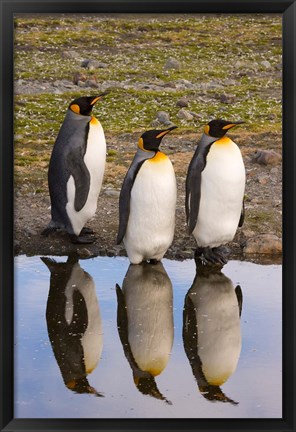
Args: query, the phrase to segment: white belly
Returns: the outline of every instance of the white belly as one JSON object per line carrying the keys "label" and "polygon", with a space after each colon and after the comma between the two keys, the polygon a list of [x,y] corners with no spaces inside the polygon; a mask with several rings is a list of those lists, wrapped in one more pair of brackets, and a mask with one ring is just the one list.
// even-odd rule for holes
{"label": "white belly", "polygon": [[206,166],[202,173],[201,186],[201,194],[199,212],[196,226],[193,233],[198,245],[204,247],[216,247],[226,243],[232,240],[236,232],[240,218],[245,187],[245,170],[243,160],[239,149],[235,143],[231,142],[231,144],[224,145],[214,143],[208,153]]}
{"label": "white belly", "polygon": [[75,195],[75,187],[74,178],[70,176],[67,186],[68,203],[66,207],[67,213],[72,224],[75,235],[80,235],[81,230],[84,226],[94,215],[96,211],[98,197],[101,189],[105,167],[106,157],[106,143],[103,129],[99,122],[95,124],[90,123],[90,127],[86,152],[84,157],[84,161],[90,173],[90,186],[87,200],[83,208],[77,212],[74,207]]}
{"label": "white belly", "polygon": [[241,349],[241,332],[238,302],[234,288],[230,279],[223,274],[213,274],[206,278],[202,277],[197,278],[194,286],[190,289],[189,294],[196,311],[196,315],[198,334],[198,343],[197,352],[201,360],[203,372],[209,384],[221,386],[233,373],[236,369]]}
{"label": "white belly", "polygon": [[94,283],[92,277],[81,268],[79,264],[76,264],[73,269],[65,290],[65,294],[67,299],[67,304],[65,312],[65,318],[68,324],[75,320],[74,311],[73,296],[74,290],[78,289],[85,301],[87,310],[87,327],[81,339],[84,356],[84,362],[87,374],[93,371],[96,367],[100,359],[103,347],[103,336],[101,316]]}
{"label": "white belly", "polygon": [[137,364],[141,370],[149,372],[154,376],[159,375],[165,368],[169,360],[173,342],[174,329],[173,328],[173,295],[171,282],[161,263],[158,263],[156,267],[146,263],[139,265],[130,266],[129,270],[123,284],[123,291],[126,303],[128,320],[128,339],[133,356]]}
{"label": "white belly", "polygon": [[176,198],[177,194],[176,181],[173,167],[168,157],[163,158],[160,162],[152,162],[150,159],[144,162],[138,173],[131,192],[130,213],[126,233],[124,238],[124,242],[129,259],[134,264],[138,264],[144,260],[153,259],[161,260],[172,242],[174,237]]}

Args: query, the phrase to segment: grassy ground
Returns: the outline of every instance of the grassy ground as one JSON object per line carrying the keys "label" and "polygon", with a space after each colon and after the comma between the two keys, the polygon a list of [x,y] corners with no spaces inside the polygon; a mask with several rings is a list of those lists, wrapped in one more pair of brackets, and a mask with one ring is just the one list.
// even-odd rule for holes
{"label": "grassy ground", "polygon": [[[214,117],[222,117],[235,120],[243,119],[249,132],[281,132],[281,106],[280,101],[281,75],[277,68],[281,61],[281,20],[279,16],[266,15],[196,16],[188,15],[155,17],[115,15],[111,16],[64,16],[18,17],[15,22],[15,79],[43,82],[65,79],[72,80],[75,72],[87,73],[90,77],[94,75],[99,83],[112,80],[119,81],[128,80],[136,85],[134,89],[125,90],[114,88],[96,110],[106,132],[115,133],[141,131],[149,127],[157,112],[163,110],[169,113],[172,121],[179,125],[178,134],[200,129],[201,125]],[[48,162],[50,151],[70,100],[80,95],[93,93],[95,89],[85,89],[77,87],[77,91],[57,95],[45,93],[28,95],[18,94],[15,99],[16,167]],[[169,83],[184,79],[201,86],[200,90],[150,91],[137,88],[136,83],[162,81]],[[185,94],[190,102],[189,109],[199,114],[201,118],[190,122],[178,119],[176,101]],[[64,58],[63,53],[68,50],[74,50],[83,59],[98,59],[109,66],[88,72],[81,65],[81,60]],[[167,57],[175,57],[180,63],[180,69],[165,70],[164,65]],[[220,97],[225,94],[233,96],[234,102],[230,104],[221,104]],[[208,83],[219,84],[222,88],[204,88]],[[264,61],[270,62],[270,69],[262,65]]]}
{"label": "grassy ground", "polygon": [[[25,91],[18,91],[15,95],[15,176],[17,189],[22,195],[31,194],[47,195],[47,169],[52,147],[70,101],[78,96],[97,94],[103,86],[111,91],[102,101],[95,106],[94,113],[103,125],[107,138],[108,156],[104,184],[110,184],[118,189],[135,150],[138,137],[145,130],[149,129],[158,111],[166,111],[178,128],[171,136],[172,146],[166,149],[173,159],[178,179],[184,178],[193,147],[192,140],[197,140],[202,131],[202,126],[212,119],[220,117],[229,120],[244,120],[246,124],[235,130],[235,137],[246,159],[256,148],[268,148],[281,152],[281,26],[281,15],[123,15],[84,15],[18,16],[15,20],[15,79]],[[275,218],[269,208],[263,208],[258,205],[250,208],[249,227],[254,231],[262,221],[269,224],[266,228],[278,234],[281,230],[279,217]],[[72,82],[75,73],[81,73],[89,79],[95,78],[100,88],[85,88],[73,85],[68,89],[54,93],[47,90],[49,83],[55,84],[58,91],[63,80]],[[175,104],[183,95],[189,99],[189,109],[198,115],[193,120],[187,121],[178,117],[179,107]],[[84,59],[98,60],[108,66],[91,70],[81,67]],[[171,57],[177,59],[180,65],[179,69],[165,69],[165,62]],[[262,188],[254,177],[248,185],[253,184],[251,200],[256,192],[256,188]],[[71,59],[66,54],[70,51],[75,54]],[[37,91],[32,90],[35,84],[39,86]],[[123,88],[119,88],[123,82],[128,85]],[[186,147],[186,140],[190,142],[192,146]],[[158,85],[157,91],[150,86]]]}
{"label": "grassy ground", "polygon": [[[149,127],[155,113],[161,109],[169,112],[173,120],[179,123],[183,130],[192,129],[192,125],[177,119],[176,99],[184,95],[190,99],[190,108],[201,115],[201,122],[206,122],[210,116],[222,115],[228,118],[243,118],[248,124],[249,131],[280,130],[281,108],[277,98],[281,83],[280,73],[275,74],[274,69],[281,63],[281,20],[279,16],[252,15],[224,16],[188,16],[179,17],[145,18],[93,17],[17,18],[15,34],[15,79],[53,81],[61,79],[72,79],[75,71],[87,72],[79,66],[82,62],[61,57],[65,50],[74,50],[84,59],[97,59],[107,64],[108,68],[102,68],[89,72],[90,76],[95,75],[99,83],[109,80],[137,82],[147,82],[159,79],[169,83],[182,78],[198,84],[213,82],[221,84],[223,88],[194,91],[190,90],[177,92],[153,92],[137,89],[124,91],[115,88],[100,107],[100,118],[108,131],[116,132],[140,130]],[[89,94],[89,90],[77,88],[77,92],[60,95],[32,95],[16,97],[16,131],[27,128],[27,137],[48,139],[48,132],[52,130],[53,138],[64,116],[64,112],[70,99],[81,93]],[[179,60],[181,66],[179,70],[164,70],[164,63],[169,56]],[[222,106],[218,97],[223,94],[232,94],[236,103]],[[263,63],[267,60],[271,65],[267,70]],[[224,84],[232,78],[236,84]]]}

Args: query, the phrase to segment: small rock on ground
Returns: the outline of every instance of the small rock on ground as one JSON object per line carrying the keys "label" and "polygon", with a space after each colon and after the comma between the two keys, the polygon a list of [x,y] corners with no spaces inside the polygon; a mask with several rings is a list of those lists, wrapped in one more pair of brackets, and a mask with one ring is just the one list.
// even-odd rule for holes
{"label": "small rock on ground", "polygon": [[246,242],[244,249],[244,254],[267,254],[271,255],[276,254],[282,254],[282,242],[280,238],[275,235],[271,234],[262,234],[249,238]]}
{"label": "small rock on ground", "polygon": [[180,68],[180,62],[176,59],[172,57],[168,58],[165,64],[164,69],[166,70],[170,69],[174,69],[179,70]]}

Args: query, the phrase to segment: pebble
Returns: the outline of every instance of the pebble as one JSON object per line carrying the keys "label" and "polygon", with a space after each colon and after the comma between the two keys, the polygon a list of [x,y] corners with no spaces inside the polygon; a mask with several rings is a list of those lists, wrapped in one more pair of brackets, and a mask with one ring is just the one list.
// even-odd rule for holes
{"label": "pebble", "polygon": [[87,60],[83,60],[82,64],[81,62],[81,67],[83,67],[89,69],[90,71],[93,70],[100,68],[106,68],[109,66],[105,63],[101,62],[97,60],[85,59]]}
{"label": "pebble", "polygon": [[86,80],[85,83],[85,87],[98,88],[99,86],[96,80],[94,79],[92,80]]}
{"label": "pebble", "polygon": [[70,51],[63,51],[61,55],[62,55],[62,58],[67,59],[79,59],[80,57],[79,53],[77,53],[77,52],[73,50],[68,50]]}
{"label": "pebble", "polygon": [[164,66],[165,71],[166,70],[170,69],[174,69],[179,70],[180,68],[180,62],[176,59],[172,57],[168,58]]}
{"label": "pebble", "polygon": [[258,150],[255,154],[252,160],[252,162],[257,163],[263,165],[276,165],[280,163],[282,159],[282,155],[278,153],[273,150]]}
{"label": "pebble", "polygon": [[234,95],[230,95],[222,94],[220,97],[221,104],[222,103],[227,104],[231,104],[235,102],[235,98],[236,99]]}
{"label": "pebble", "polygon": [[104,193],[104,195],[115,197],[119,197],[120,193],[120,191],[113,189],[105,189],[103,193]]}
{"label": "pebble", "polygon": [[190,112],[182,108],[177,114],[177,117],[181,119],[183,119],[189,121],[193,120],[194,117],[193,116]]}
{"label": "pebble", "polygon": [[262,234],[250,238],[247,240],[244,249],[244,254],[280,254],[282,251],[282,242],[280,238],[273,234]]}
{"label": "pebble", "polygon": [[229,86],[238,85],[237,81],[236,81],[232,79],[227,79],[224,81],[224,85]]}
{"label": "pebble", "polygon": [[187,97],[185,96],[183,97],[176,102],[176,106],[179,107],[183,108],[184,107],[188,107],[189,103]]}
{"label": "pebble", "polygon": [[89,257],[93,255],[92,253],[89,249],[85,248],[79,249],[81,248],[77,248],[77,252],[80,257]]}
{"label": "pebble", "polygon": [[162,87],[167,88],[176,89],[177,86],[176,83],[172,82],[167,82],[163,84]]}
{"label": "pebble", "polygon": [[36,230],[29,228],[25,228],[25,233],[30,236],[36,236],[38,234]]}
{"label": "pebble", "polygon": [[190,114],[197,119],[202,119],[203,117],[203,116],[199,114],[192,111],[189,111]]}
{"label": "pebble", "polygon": [[268,183],[269,179],[270,178],[266,175],[259,175],[257,178],[258,183],[260,183],[262,185],[266,185]]}
{"label": "pebble", "polygon": [[178,79],[176,82],[176,87],[179,88],[191,89],[194,88],[194,84],[192,83],[188,80],[184,79]]}
{"label": "pebble", "polygon": [[278,169],[277,167],[272,167],[274,168],[270,169],[270,174],[273,175],[277,175],[279,170]]}
{"label": "pebble", "polygon": [[161,123],[166,124],[170,123],[170,117],[168,113],[164,111],[159,111],[161,112],[158,112],[156,116],[158,121]]}
{"label": "pebble", "polygon": [[202,83],[200,86],[201,90],[205,90],[206,91],[212,89],[221,89],[225,87],[221,84],[220,84],[213,82],[208,82],[206,83]]}
{"label": "pebble", "polygon": [[[83,73],[79,72],[75,72],[77,73],[74,73],[73,79],[73,83],[77,85],[79,85],[79,82],[85,82],[87,79],[87,75]],[[56,81],[55,84],[56,86]]]}
{"label": "pebble", "polygon": [[160,127],[161,124],[160,123],[157,119],[154,119],[151,123],[151,127],[156,128]]}
{"label": "pebble", "polygon": [[266,61],[262,61],[261,64],[263,66],[267,69],[271,68],[271,63],[270,62],[265,60]]}
{"label": "pebble", "polygon": [[237,68],[242,68],[247,66],[247,63],[244,61],[239,60],[235,62],[234,67]]}
{"label": "pebble", "polygon": [[250,238],[255,236],[256,234],[253,230],[249,229],[243,229],[242,232],[245,237],[246,238]]}

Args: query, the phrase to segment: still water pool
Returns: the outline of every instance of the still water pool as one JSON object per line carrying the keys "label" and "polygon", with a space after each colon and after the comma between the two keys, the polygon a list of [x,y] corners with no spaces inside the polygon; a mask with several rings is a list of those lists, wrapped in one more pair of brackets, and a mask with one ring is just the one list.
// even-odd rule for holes
{"label": "still water pool", "polygon": [[162,264],[130,266],[128,259],[101,257],[77,261],[67,257],[44,258],[19,256],[15,261],[15,417],[20,418],[276,418],[282,417],[282,314],[281,265],[260,265],[248,262],[231,261],[222,269],[222,273],[197,273],[194,259],[180,262],[163,259]]}

